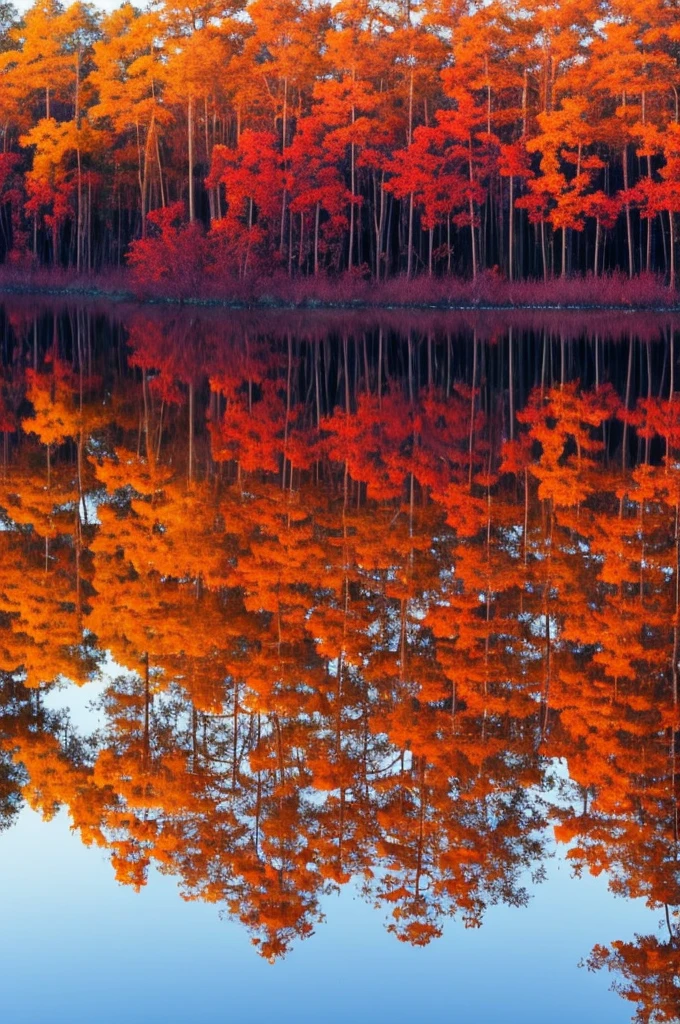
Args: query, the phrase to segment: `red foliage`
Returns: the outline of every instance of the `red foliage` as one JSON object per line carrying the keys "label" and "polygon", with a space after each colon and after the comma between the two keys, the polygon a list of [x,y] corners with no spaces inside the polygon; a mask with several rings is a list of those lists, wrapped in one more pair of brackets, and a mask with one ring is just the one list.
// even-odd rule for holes
{"label": "red foliage", "polygon": [[164,294],[182,297],[194,295],[200,291],[205,270],[206,250],[205,236],[201,227],[197,223],[189,224],[184,223],[184,207],[182,203],[175,203],[149,213],[147,220],[152,228],[152,234],[133,242],[127,255],[127,259],[132,271],[135,287],[144,289],[162,282]]}

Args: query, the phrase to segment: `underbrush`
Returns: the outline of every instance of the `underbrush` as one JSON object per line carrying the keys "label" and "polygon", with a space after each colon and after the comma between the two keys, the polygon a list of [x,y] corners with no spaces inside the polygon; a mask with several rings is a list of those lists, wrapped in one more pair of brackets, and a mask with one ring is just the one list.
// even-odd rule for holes
{"label": "underbrush", "polygon": [[493,272],[481,273],[475,281],[461,278],[395,277],[381,283],[348,273],[339,276],[321,275],[315,278],[289,277],[284,273],[244,278],[208,276],[187,281],[181,274],[155,281],[143,281],[130,268],[115,268],[92,274],[75,274],[72,270],[61,268],[21,269],[6,265],[0,269],[0,291],[94,295],[157,302],[172,301],[267,307],[312,308],[318,307],[457,308],[599,308],[632,309],[675,308],[680,305],[677,291],[669,289],[662,276],[644,273],[631,279],[619,272],[596,278],[591,275],[543,280],[510,281]]}

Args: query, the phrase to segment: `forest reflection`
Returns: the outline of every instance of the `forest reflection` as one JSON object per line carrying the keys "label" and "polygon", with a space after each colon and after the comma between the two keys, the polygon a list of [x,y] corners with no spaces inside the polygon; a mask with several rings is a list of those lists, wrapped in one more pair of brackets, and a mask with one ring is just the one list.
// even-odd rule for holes
{"label": "forest reflection", "polygon": [[[448,917],[477,928],[490,904],[526,904],[528,878],[539,883],[554,839],[566,846],[574,871],[606,872],[612,891],[657,907],[664,931],[624,943],[605,933],[587,963],[608,968],[641,1022],[678,1019],[680,967],[678,826],[680,559],[680,405],[675,322],[602,321],[595,332],[577,320],[453,318],[264,317],[186,312],[31,307],[18,303],[2,313],[0,532],[0,817],[9,828],[24,800],[48,818],[64,806],[83,841],[108,850],[117,880],[140,888],[151,866],[177,877],[185,897],[218,903],[240,920],[264,957],[279,958],[319,923],[322,895],[354,879],[398,939],[421,946],[440,935]],[[84,687],[105,679],[98,729],[85,734],[42,696],[65,679]]]}

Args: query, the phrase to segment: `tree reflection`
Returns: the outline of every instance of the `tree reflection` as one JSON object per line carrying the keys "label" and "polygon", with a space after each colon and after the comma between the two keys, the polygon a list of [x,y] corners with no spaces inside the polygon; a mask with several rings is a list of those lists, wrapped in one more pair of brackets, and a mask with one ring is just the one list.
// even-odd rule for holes
{"label": "tree reflection", "polygon": [[[272,334],[257,329],[224,337],[214,322],[135,319],[126,335],[133,355],[127,362],[118,336],[98,352],[92,325],[77,319],[77,346],[71,333],[50,332],[49,345],[15,353],[4,371],[17,422],[7,420],[6,462],[0,482],[0,668],[4,736],[0,752],[0,826],[7,827],[23,798],[47,816],[64,805],[84,841],[108,849],[117,879],[139,888],[152,867],[177,877],[185,897],[219,903],[247,929],[259,951],[270,960],[283,955],[321,920],[322,897],[333,888],[355,881],[399,940],[424,946],[457,915],[468,927],[479,927],[490,904],[524,905],[530,879],[540,880],[554,832],[576,871],[606,872],[612,890],[662,910],[668,934],[596,947],[589,966],[609,968],[623,995],[637,1004],[639,1021],[672,1020],[677,1009],[680,399],[674,389],[674,354],[628,338],[623,356],[617,344],[528,333],[517,380],[506,375],[510,338],[477,332]],[[66,677],[83,685],[107,672],[98,729],[79,736],[63,716],[45,713],[43,691]],[[584,380],[568,379],[569,349],[579,345]],[[647,345],[648,359],[632,359],[635,345]]]}

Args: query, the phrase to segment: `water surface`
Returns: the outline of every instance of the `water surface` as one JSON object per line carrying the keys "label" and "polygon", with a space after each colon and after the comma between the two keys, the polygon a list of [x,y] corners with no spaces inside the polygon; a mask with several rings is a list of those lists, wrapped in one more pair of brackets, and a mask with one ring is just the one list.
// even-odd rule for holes
{"label": "water surface", "polygon": [[2,310],[0,532],[1,874],[8,1021],[324,1020],[583,1022],[678,1020],[678,694],[680,438],[676,323],[666,318],[505,315],[271,314],[15,303]]}

